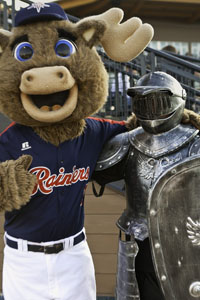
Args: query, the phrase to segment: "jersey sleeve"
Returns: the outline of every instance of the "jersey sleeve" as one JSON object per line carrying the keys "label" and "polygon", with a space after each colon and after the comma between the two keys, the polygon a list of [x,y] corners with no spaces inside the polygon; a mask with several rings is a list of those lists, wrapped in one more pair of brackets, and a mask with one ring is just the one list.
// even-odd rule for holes
{"label": "jersey sleeve", "polygon": [[92,122],[92,126],[97,127],[96,131],[100,134],[102,143],[103,144],[107,141],[112,137],[116,135],[127,131],[127,129],[125,125],[126,124],[125,121],[118,121],[107,119],[99,118],[95,118],[91,117],[87,119],[89,121],[87,122]]}
{"label": "jersey sleeve", "polygon": [[10,124],[0,135],[0,162],[3,162],[7,160],[13,159],[13,158],[10,152],[13,147],[12,140],[7,133],[11,126]]}

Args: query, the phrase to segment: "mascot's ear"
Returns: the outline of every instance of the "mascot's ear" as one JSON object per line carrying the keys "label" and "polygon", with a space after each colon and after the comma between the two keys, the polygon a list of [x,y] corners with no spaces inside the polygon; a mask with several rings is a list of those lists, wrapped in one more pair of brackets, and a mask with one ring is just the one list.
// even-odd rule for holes
{"label": "mascot's ear", "polygon": [[103,36],[106,29],[106,25],[105,22],[102,21],[90,20],[86,18],[77,23],[78,36],[82,36],[85,41],[90,48],[97,45],[101,43],[101,40]]}
{"label": "mascot's ear", "polygon": [[[142,24],[142,22],[139,18],[135,17],[129,19],[121,24],[124,14],[122,9],[116,8],[112,8],[102,14],[85,18],[79,22],[80,26],[85,26],[94,20],[99,22],[99,29],[101,23],[104,28],[103,35],[102,32],[98,35],[99,41],[103,47],[107,55],[113,60],[120,62],[126,62],[131,60],[135,58],[142,52],[152,39],[154,32],[153,27],[149,24]],[[86,38],[96,35],[91,30],[86,34]]]}
{"label": "mascot's ear", "polygon": [[8,44],[9,42],[9,40],[12,35],[12,33],[3,29],[0,29],[0,53],[2,53]]}

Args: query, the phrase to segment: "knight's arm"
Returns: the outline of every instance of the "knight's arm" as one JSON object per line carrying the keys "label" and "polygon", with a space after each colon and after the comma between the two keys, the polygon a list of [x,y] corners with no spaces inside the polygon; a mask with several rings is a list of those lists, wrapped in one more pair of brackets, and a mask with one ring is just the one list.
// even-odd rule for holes
{"label": "knight's arm", "polygon": [[92,181],[95,181],[102,186],[105,186],[107,183],[123,179],[124,177],[124,170],[129,149],[129,133],[127,132],[115,136],[106,143],[101,153],[97,163],[96,166],[95,170],[92,175]]}

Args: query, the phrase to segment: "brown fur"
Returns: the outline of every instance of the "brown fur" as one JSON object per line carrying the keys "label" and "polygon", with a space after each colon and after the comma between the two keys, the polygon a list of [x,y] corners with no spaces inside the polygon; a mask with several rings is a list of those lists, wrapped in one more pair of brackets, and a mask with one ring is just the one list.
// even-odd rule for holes
{"label": "brown fur", "polygon": [[191,124],[195,127],[200,130],[200,115],[190,110],[186,109],[184,109],[184,113],[182,119],[182,123],[186,124],[190,123]]}
{"label": "brown fur", "polygon": [[[102,22],[91,21],[81,25],[63,21],[54,21],[52,22],[35,23],[34,26],[30,25],[23,26],[13,29],[13,34],[11,38],[0,34],[0,41],[3,52],[0,58],[0,77],[3,78],[0,85],[0,111],[17,123],[32,127],[37,134],[44,140],[57,146],[64,141],[80,136],[83,132],[85,125],[85,118],[97,112],[103,105],[107,99],[108,83],[108,76],[103,64],[99,56],[93,47],[98,42],[106,28],[105,24]],[[34,68],[40,68],[46,66],[65,66],[72,75],[75,80],[78,87],[78,99],[76,108],[70,116],[60,122],[52,124],[43,123],[32,118],[25,110],[21,102],[20,92],[19,88],[22,74],[27,70]],[[30,156],[23,156],[15,161],[11,160],[1,163],[0,174],[1,181],[0,186],[1,190],[0,197],[0,211],[17,209],[29,202],[36,180],[36,176],[27,172],[27,168],[31,161]],[[60,58],[55,54],[54,47],[59,38],[57,30],[59,28],[64,29],[72,34],[77,38],[76,43],[78,50],[74,55],[67,59]],[[17,38],[26,34],[34,49],[34,54],[31,60],[23,62],[17,61],[14,57],[11,48],[13,41]],[[90,40],[85,40],[82,35],[85,30],[92,26],[96,30]]]}
{"label": "brown fur", "polygon": [[56,146],[67,140],[75,138],[79,136],[83,133],[85,126],[85,120],[80,120],[82,121],[68,123],[67,127],[66,124],[58,124],[53,126],[39,127],[35,127],[34,130],[41,138],[47,142],[54,144]]}
{"label": "brown fur", "polygon": [[34,187],[36,183],[36,177],[27,171],[28,168],[32,160],[31,156],[23,155],[19,159],[15,160],[9,160],[1,163],[0,174],[1,181],[0,206],[0,211],[6,210],[7,211],[11,211],[14,209],[18,209],[30,201],[30,197],[32,193]]}
{"label": "brown fur", "polygon": [[126,122],[126,126],[128,130],[132,130],[138,127],[139,125],[139,123],[135,114],[133,112]]}
{"label": "brown fur", "polygon": [[[97,43],[98,37],[103,34],[105,27],[102,22],[92,22],[84,27],[87,28],[93,25],[96,29],[94,37],[90,41],[90,45],[80,36],[83,29],[78,27],[78,25],[68,22],[58,21],[47,23],[40,23],[32,25],[28,25],[13,29],[14,35],[10,41],[6,49],[3,53],[0,62],[0,76],[5,79],[0,86],[0,110],[12,120],[24,125],[34,127],[36,132],[43,138],[48,137],[50,142],[57,145],[59,141],[76,137],[82,133],[83,129],[83,120],[87,117],[95,113],[100,109],[107,99],[108,83],[107,73],[102,62],[95,49],[91,48],[93,43]],[[59,124],[43,124],[42,122],[32,119],[26,112],[21,104],[19,87],[22,73],[31,68],[47,66],[53,66],[56,65],[63,65],[67,67],[77,82],[79,91],[78,98],[78,104],[72,115],[61,122],[62,126]],[[54,50],[54,46],[58,38],[58,34],[56,28],[63,28],[78,37],[76,43],[79,50],[71,57],[65,60],[56,56]],[[30,61],[22,62],[17,61],[13,56],[10,47],[14,38],[27,34],[30,42],[35,50],[34,56]],[[76,126],[71,127],[71,124],[77,122]],[[58,134],[55,136],[55,130]],[[67,134],[63,134],[65,130]]]}
{"label": "brown fur", "polygon": [[[87,20],[80,23],[74,24],[67,21],[54,21],[31,24],[14,28],[11,36],[0,33],[0,44],[3,51],[0,57],[0,76],[1,80],[0,89],[0,111],[11,119],[20,124],[31,127],[46,142],[51,143],[57,146],[64,141],[80,136],[84,130],[86,118],[96,113],[103,105],[107,99],[108,87],[108,76],[103,63],[93,46],[99,44],[104,33],[107,29],[107,25],[103,21]],[[25,71],[37,68],[47,67],[62,66],[69,71],[78,88],[78,95],[77,104],[71,114],[67,117],[56,123],[46,123],[32,118],[26,111],[23,106],[21,101],[20,90],[21,77]],[[1,163],[0,174],[1,181],[0,186],[0,210],[5,210],[10,211],[14,209],[18,209],[29,201],[31,195],[37,178],[26,170],[31,162],[30,156],[23,156],[15,161],[12,160]],[[63,29],[75,37],[78,50],[68,58],[62,58],[57,56],[54,49],[55,45],[59,38],[57,29]],[[26,61],[19,61],[15,59],[11,47],[15,39],[25,35],[28,36],[28,41],[33,45],[34,53],[31,59]],[[138,125],[134,114],[127,122],[127,128],[132,129]],[[88,29],[92,29],[90,31],[91,35],[85,34]]]}

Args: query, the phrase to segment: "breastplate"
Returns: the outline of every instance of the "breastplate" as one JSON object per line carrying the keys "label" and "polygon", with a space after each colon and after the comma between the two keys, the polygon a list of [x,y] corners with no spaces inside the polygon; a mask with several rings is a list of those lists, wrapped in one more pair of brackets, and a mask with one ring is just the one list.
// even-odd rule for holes
{"label": "breastplate", "polygon": [[190,149],[192,145],[198,138],[198,130],[197,130],[190,126],[179,125],[169,132],[156,135],[149,134],[141,128],[136,129],[129,135],[130,139],[130,146],[128,159],[126,165],[125,173],[126,195],[126,199],[127,205],[125,210],[117,223],[122,230],[129,234],[133,234],[140,239],[140,236],[144,236],[141,239],[145,238],[148,234],[147,229],[146,213],[147,211],[149,195],[152,187],[160,176],[170,167],[190,155]]}

